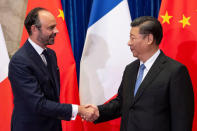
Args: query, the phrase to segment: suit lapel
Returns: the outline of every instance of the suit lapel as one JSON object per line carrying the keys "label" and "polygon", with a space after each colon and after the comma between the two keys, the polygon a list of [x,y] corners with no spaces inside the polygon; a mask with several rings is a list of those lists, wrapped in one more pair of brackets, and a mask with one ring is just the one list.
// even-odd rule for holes
{"label": "suit lapel", "polygon": [[51,63],[50,61],[50,63],[52,67],[52,77],[48,70],[41,57],[40,56],[32,46],[29,42],[28,39],[24,45],[31,59],[36,63],[37,63],[38,66],[36,67],[38,68],[46,75],[48,75],[55,89],[58,97],[59,95],[59,86],[58,81],[55,74],[54,67],[55,69],[54,65],[56,64],[52,64],[53,62],[52,56],[50,52],[49,55]]}
{"label": "suit lapel", "polygon": [[131,66],[129,70],[128,73],[129,71],[129,76],[127,78],[129,79],[126,81],[129,81],[128,86],[128,101],[132,103],[129,105],[132,105],[134,98],[134,90],[137,76],[138,72],[139,64],[140,66],[140,61],[138,60],[136,61],[135,62],[132,67]]}
{"label": "suit lapel", "polygon": [[60,93],[59,86],[59,82],[57,74],[57,70],[59,70],[55,63],[56,63],[55,59],[53,58],[54,56],[50,53],[52,52],[49,52],[49,56],[51,69],[52,73],[53,80],[56,90],[57,96],[59,96],[59,91]]}
{"label": "suit lapel", "polygon": [[28,53],[30,58],[36,63],[37,63],[38,66],[37,67],[42,71],[43,71],[44,74],[48,74],[47,68],[46,67],[40,56],[32,46],[29,42],[28,39],[24,45]]}
{"label": "suit lapel", "polygon": [[144,90],[148,88],[151,83],[161,71],[164,67],[164,63],[166,62],[165,56],[161,50],[161,53],[160,54],[154,63],[153,64],[146,76],[142,82],[137,92],[135,97],[135,101],[137,101],[143,93]]}

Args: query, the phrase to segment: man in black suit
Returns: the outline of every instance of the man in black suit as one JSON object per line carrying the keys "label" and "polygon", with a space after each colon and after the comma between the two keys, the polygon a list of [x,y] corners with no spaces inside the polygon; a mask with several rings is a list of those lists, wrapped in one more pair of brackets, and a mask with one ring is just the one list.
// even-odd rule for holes
{"label": "man in black suit", "polygon": [[147,16],[136,18],[131,24],[130,39],[128,43],[133,54],[133,56],[139,58],[125,67],[126,68],[123,75],[121,84],[119,88],[117,97],[106,104],[97,107],[92,105],[87,106],[92,107],[96,110],[98,109],[100,114],[99,118],[94,122],[97,123],[102,122],[110,120],[121,117],[121,131],[192,131],[192,126],[194,111],[194,97],[192,85],[187,69],[184,65],[168,57],[159,49],[159,45],[161,41],[163,36],[162,27],[159,21],[153,17]]}
{"label": "man in black suit", "polygon": [[37,7],[30,11],[25,20],[25,26],[29,35],[28,40],[24,44],[15,54],[12,58],[9,65],[9,74],[8,76],[10,80],[13,92],[14,98],[14,108],[12,116],[11,130],[14,131],[61,131],[61,120],[66,120],[68,121],[75,118],[77,114],[81,115],[84,117],[89,117],[93,115],[93,110],[87,109],[86,110],[84,106],[80,106],[68,104],[60,104],[59,98],[60,92],[60,85],[59,70],[57,64],[57,60],[55,52],[51,49],[47,48],[47,45],[53,44],[55,37],[58,32],[56,25],[56,21],[54,16],[50,12],[45,9]]}

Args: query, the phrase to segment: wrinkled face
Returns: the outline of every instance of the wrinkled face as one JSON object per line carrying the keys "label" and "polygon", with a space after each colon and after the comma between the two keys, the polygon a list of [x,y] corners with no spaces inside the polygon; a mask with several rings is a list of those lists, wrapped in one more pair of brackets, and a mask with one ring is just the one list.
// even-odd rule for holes
{"label": "wrinkled face", "polygon": [[57,28],[56,27],[56,21],[54,17],[50,12],[44,11],[40,11],[39,13],[39,17],[41,25],[41,29],[40,27],[37,38],[38,41],[46,46],[46,45],[50,45],[54,44],[54,40],[56,35],[58,32]]}
{"label": "wrinkled face", "polygon": [[139,27],[132,27],[130,31],[130,39],[128,43],[128,46],[130,46],[130,50],[132,51],[134,57],[136,57],[140,59],[143,55],[145,51],[147,45],[146,42],[146,35],[140,34],[139,33]]}

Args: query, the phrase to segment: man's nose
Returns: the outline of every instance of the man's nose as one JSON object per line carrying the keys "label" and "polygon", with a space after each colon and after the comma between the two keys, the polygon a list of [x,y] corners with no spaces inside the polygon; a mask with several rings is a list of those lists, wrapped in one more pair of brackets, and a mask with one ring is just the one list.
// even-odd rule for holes
{"label": "man's nose", "polygon": [[131,46],[131,40],[129,40],[127,44],[129,45],[127,46]]}
{"label": "man's nose", "polygon": [[54,33],[59,33],[59,29],[58,31],[57,27],[54,28]]}

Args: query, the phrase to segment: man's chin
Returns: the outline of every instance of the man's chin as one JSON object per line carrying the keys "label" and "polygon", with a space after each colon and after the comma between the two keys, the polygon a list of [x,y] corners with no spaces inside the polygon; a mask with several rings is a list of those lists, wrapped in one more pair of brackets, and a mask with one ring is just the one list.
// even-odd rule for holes
{"label": "man's chin", "polygon": [[132,51],[133,57],[137,57],[137,55],[134,51],[133,53]]}
{"label": "man's chin", "polygon": [[54,44],[54,40],[52,40],[48,42],[48,45],[53,45]]}
{"label": "man's chin", "polygon": [[55,43],[48,43],[48,45],[53,45]]}

